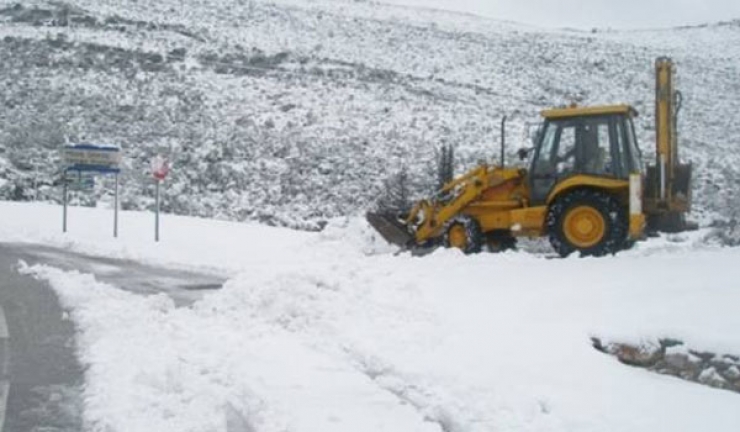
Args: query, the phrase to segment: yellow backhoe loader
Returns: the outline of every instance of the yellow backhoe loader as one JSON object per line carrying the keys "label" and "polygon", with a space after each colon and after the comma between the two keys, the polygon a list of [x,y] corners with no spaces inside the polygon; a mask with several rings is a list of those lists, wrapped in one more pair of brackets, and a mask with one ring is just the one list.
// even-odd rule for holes
{"label": "yellow backhoe loader", "polygon": [[459,248],[467,253],[479,252],[486,244],[498,249],[508,247],[520,236],[537,237],[548,236],[551,244],[560,255],[565,256],[577,251],[584,255],[598,256],[615,253],[644,236],[646,230],[677,231],[689,229],[684,217],[691,207],[691,164],[679,164],[676,123],[681,101],[680,93],[674,89],[674,64],[668,57],[656,60],[656,162],[645,169],[637,141],[633,121],[638,112],[629,105],[559,108],[542,111],[544,120],[539,128],[534,147],[520,152],[520,157],[529,159],[528,169],[506,167],[504,161],[504,120],[502,124],[501,163],[497,166],[481,165],[445,185],[434,198],[419,201],[407,214],[367,213],[367,220],[388,242],[409,248],[436,245]]}

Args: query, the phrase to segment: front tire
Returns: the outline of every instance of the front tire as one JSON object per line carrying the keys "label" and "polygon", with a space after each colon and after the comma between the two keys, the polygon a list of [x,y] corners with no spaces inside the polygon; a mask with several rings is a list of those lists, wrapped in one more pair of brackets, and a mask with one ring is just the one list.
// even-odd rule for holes
{"label": "front tire", "polygon": [[551,245],[563,258],[578,250],[582,256],[602,256],[615,253],[622,249],[627,237],[628,225],[626,211],[616,198],[602,192],[586,189],[578,189],[560,198],[552,204],[547,214],[546,225]]}
{"label": "front tire", "polygon": [[466,254],[478,253],[482,250],[483,242],[483,235],[479,223],[474,218],[464,215],[456,217],[449,222],[446,227],[443,241],[445,246],[449,248],[457,248],[461,250]]}

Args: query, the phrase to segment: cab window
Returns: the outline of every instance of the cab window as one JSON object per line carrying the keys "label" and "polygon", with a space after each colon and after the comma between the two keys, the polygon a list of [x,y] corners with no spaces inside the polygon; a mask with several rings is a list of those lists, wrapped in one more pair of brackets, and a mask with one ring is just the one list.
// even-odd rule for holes
{"label": "cab window", "polygon": [[613,156],[610,150],[610,144],[609,123],[608,118],[591,118],[584,119],[578,129],[579,133],[579,148],[578,155],[577,172],[582,174],[601,175],[607,175],[612,174],[612,166]]}

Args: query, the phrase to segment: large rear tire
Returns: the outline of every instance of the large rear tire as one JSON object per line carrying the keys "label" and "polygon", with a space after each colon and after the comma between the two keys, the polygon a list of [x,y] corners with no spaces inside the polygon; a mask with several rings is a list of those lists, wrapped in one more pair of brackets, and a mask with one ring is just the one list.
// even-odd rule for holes
{"label": "large rear tire", "polygon": [[546,226],[550,242],[553,247],[561,256],[565,257],[576,251],[580,252],[581,256],[602,256],[615,253],[622,249],[626,241],[628,230],[628,223],[626,211],[617,199],[605,193],[588,189],[580,189],[569,193],[555,201],[549,209],[546,220]]}
{"label": "large rear tire", "polygon": [[461,250],[466,254],[480,253],[484,242],[484,238],[479,223],[473,217],[462,215],[454,218],[446,225],[445,232],[443,241],[446,248],[457,248]]}

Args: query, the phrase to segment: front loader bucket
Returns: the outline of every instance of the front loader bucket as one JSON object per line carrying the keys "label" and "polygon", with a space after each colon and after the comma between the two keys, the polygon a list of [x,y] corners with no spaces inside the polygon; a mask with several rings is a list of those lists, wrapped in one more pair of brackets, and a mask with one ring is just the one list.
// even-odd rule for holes
{"label": "front loader bucket", "polygon": [[408,231],[406,226],[398,220],[398,218],[393,215],[368,212],[366,215],[366,219],[371,226],[389,243],[403,247],[407,247],[411,245],[414,238]]}

